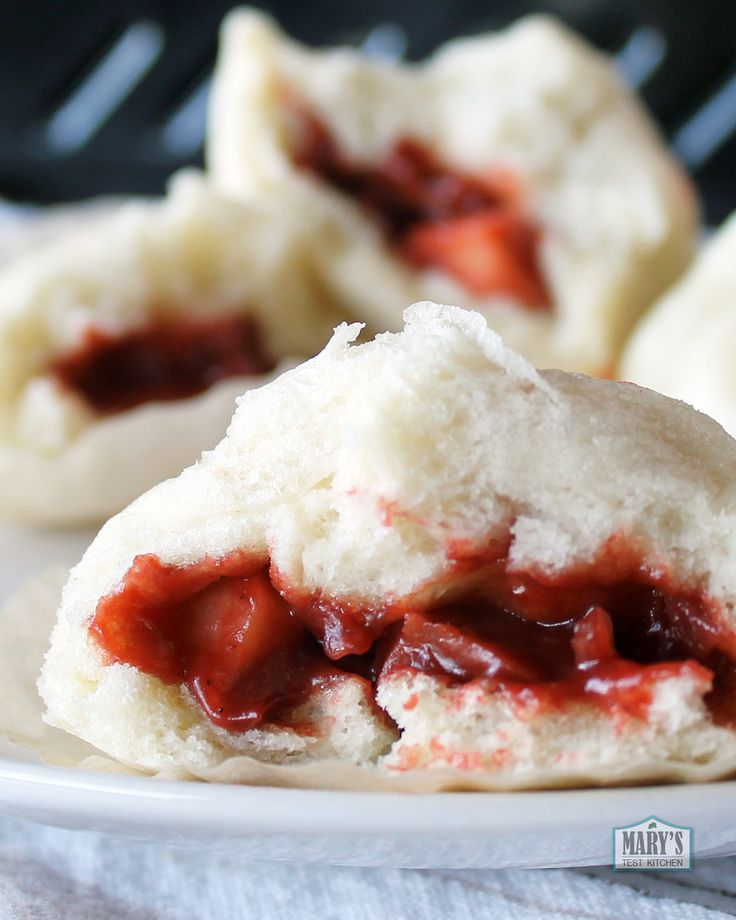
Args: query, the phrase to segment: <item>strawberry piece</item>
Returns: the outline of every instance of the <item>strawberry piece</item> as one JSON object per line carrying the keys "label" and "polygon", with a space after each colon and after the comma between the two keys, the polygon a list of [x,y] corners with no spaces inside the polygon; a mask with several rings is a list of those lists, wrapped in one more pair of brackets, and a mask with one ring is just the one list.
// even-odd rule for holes
{"label": "strawberry piece", "polygon": [[486,641],[447,622],[435,622],[418,613],[410,613],[405,618],[399,630],[386,645],[379,675],[384,676],[403,669],[410,669],[431,674],[443,674],[464,682],[479,678],[490,678],[498,680],[533,682],[541,679],[542,675],[522,654],[514,653],[502,645]]}
{"label": "strawberry piece", "polygon": [[251,577],[222,579],[191,598],[181,610],[180,648],[185,660],[186,679],[208,715],[215,723],[241,729],[261,722],[273,704],[287,695],[292,684],[301,682],[309,654],[305,652],[306,633],[291,613],[288,606],[272,586],[265,571]]}
{"label": "strawberry piece", "polygon": [[576,667],[587,666],[593,663],[618,657],[614,646],[613,629],[610,617],[606,611],[600,606],[590,608],[584,616],[575,624],[572,640],[572,644]]}
{"label": "strawberry piece", "polygon": [[446,271],[476,296],[507,295],[528,309],[548,310],[553,306],[538,261],[538,231],[533,221],[523,213],[517,180],[507,170],[496,168],[493,175],[473,175],[450,168],[419,141],[409,138],[399,139],[383,159],[374,164],[355,162],[342,153],[328,128],[312,113],[293,101],[288,107],[294,129],[293,161],[299,166],[361,204],[377,220],[387,239],[405,260],[418,267],[436,267]]}
{"label": "strawberry piece", "polygon": [[444,221],[419,224],[406,235],[403,245],[403,253],[413,264],[423,267],[440,267],[459,281],[476,296],[506,295],[522,303],[527,307],[543,310],[550,308],[549,297],[537,263],[537,231],[512,210],[498,209]]}
{"label": "strawberry piece", "polygon": [[251,577],[221,579],[190,599],[182,608],[181,644],[189,650],[188,671],[202,674],[224,686],[229,686],[242,674],[280,649],[298,647],[304,640],[304,630],[292,615],[287,605],[271,585],[266,573],[262,572]]}

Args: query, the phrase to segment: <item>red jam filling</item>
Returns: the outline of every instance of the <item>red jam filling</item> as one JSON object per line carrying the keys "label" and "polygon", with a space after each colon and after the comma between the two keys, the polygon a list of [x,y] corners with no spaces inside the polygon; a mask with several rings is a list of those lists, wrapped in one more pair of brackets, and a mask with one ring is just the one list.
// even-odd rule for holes
{"label": "red jam filling", "polygon": [[170,684],[186,684],[211,721],[232,731],[288,721],[288,712],[307,699],[316,687],[352,675],[374,684],[381,677],[406,671],[432,675],[453,686],[481,680],[488,691],[509,694],[519,705],[552,708],[583,700],[611,712],[646,718],[655,686],[666,677],[691,676],[715,685],[706,700],[719,721],[736,722],[730,703],[734,683],[733,639],[722,626],[720,608],[701,593],[683,591],[670,576],[638,566],[634,557],[609,547],[591,567],[554,578],[510,572],[507,555],[457,560],[455,568],[460,577],[446,592],[432,590],[433,602],[419,595],[376,609],[290,593],[264,559],[251,559],[239,553],[182,567],[164,564],[151,554],[137,557],[118,590],[100,600],[89,630],[111,661],[129,664]]}
{"label": "red jam filling", "polygon": [[110,414],[127,410],[151,401],[168,401],[190,397],[204,391],[222,379],[264,373],[273,369],[275,362],[265,351],[257,323],[251,318],[242,315],[209,319],[177,319],[173,321],[160,321],[127,333],[115,335],[92,329],[78,348],[55,362],[50,369],[53,377],[64,387],[75,392],[98,414]]}
{"label": "red jam filling", "polygon": [[539,231],[523,211],[516,183],[507,174],[485,177],[463,174],[444,165],[418,141],[401,139],[384,159],[375,166],[359,165],[343,155],[324,124],[301,108],[293,107],[295,138],[292,156],[296,165],[312,173],[357,201],[378,220],[390,242],[406,262],[419,268],[439,268],[460,282],[468,291],[478,296],[507,295],[530,309],[550,310],[551,300],[538,260]]}

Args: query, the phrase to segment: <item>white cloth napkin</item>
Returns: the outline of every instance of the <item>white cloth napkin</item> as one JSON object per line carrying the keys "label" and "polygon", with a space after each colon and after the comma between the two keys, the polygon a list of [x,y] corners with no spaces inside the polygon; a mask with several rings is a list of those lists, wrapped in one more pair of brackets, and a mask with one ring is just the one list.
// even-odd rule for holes
{"label": "white cloth napkin", "polygon": [[691,874],[613,873],[610,869],[473,871],[361,869],[250,861],[220,854],[176,849],[107,838],[97,834],[38,827],[19,820],[4,819],[0,821],[0,920],[252,920],[428,920],[651,920],[715,920],[736,915],[736,858],[702,861]]}

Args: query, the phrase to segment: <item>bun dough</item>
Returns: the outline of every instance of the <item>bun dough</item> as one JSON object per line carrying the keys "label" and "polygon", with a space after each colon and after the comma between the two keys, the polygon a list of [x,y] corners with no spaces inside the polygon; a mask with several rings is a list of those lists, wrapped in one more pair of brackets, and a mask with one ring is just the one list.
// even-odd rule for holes
{"label": "bun dough", "polygon": [[[611,64],[554,21],[540,16],[524,19],[504,32],[450,42],[422,64],[394,64],[373,60],[349,48],[310,50],[289,40],[268,17],[254,10],[239,10],[226,19],[212,96],[207,157],[214,181],[227,192],[246,197],[268,188],[292,197],[294,210],[308,210],[314,224],[322,273],[332,293],[358,318],[379,329],[397,329],[405,303],[425,298],[460,304],[481,312],[506,343],[540,366],[610,375],[623,342],[641,313],[682,271],[691,257],[697,210],[689,181],[665,148],[647,116],[617,76]],[[554,309],[527,309],[506,295],[479,298],[443,271],[411,268],[387,245],[374,220],[354,200],[293,164],[293,129],[287,100],[295,98],[320,119],[350,162],[371,166],[384,161],[400,139],[412,138],[451,169],[474,176],[511,172],[520,188],[524,210],[542,233],[538,256]]]}
{"label": "bun dough", "polygon": [[453,686],[431,675],[399,671],[378,682],[378,703],[393,717],[392,727],[369,705],[361,682],[350,678],[305,703],[318,730],[305,736],[278,724],[236,733],[213,726],[183,686],[163,683],[129,665],[109,662],[87,629],[101,599],[119,589],[136,556],[153,553],[163,563],[184,566],[234,553],[269,560],[279,583],[298,596],[340,599],[369,610],[404,597],[427,598],[447,579],[460,578],[449,548],[480,553],[497,539],[509,540],[508,570],[553,580],[567,572],[596,572],[596,560],[622,537],[634,551],[636,572],[670,573],[682,587],[703,592],[720,604],[723,643],[734,643],[736,504],[736,445],[715,422],[682,404],[638,387],[554,371],[540,373],[503,345],[477,313],[426,303],[408,309],[405,330],[353,347],[359,327],[342,325],[321,354],[242,398],[224,441],[178,477],[159,485],[106,524],[68,580],[39,687],[50,724],[68,730],[127,763],[149,769],[208,770],[237,752],[279,763],[333,757],[386,771],[442,766],[485,771],[506,780],[542,770],[547,785],[572,764],[594,775],[656,763],[648,778],[675,774],[697,763],[724,774],[736,766],[736,734],[714,722],[702,699],[710,684],[698,667],[658,681],[645,716],[623,718],[576,698],[550,711],[520,713],[505,696],[478,682]]}
{"label": "bun dough", "polygon": [[736,434],[736,251],[736,215],[733,215],[706,245],[686,275],[646,315],[636,329],[622,357],[620,376],[687,402],[717,420],[732,434]]}
{"label": "bun dough", "polygon": [[117,335],[163,320],[249,315],[258,323],[268,353],[283,361],[316,353],[335,323],[314,286],[305,243],[306,229],[296,217],[267,202],[235,203],[216,194],[194,173],[178,175],[166,200],[124,204],[108,214],[90,216],[88,222],[0,269],[0,516],[56,525],[98,521],[121,509],[145,489],[180,470],[221,439],[233,411],[235,397],[248,386],[261,384],[273,375],[223,380],[195,397],[165,402],[151,402],[111,415],[98,415],[79,395],[60,386],[48,372],[53,361],[77,349],[91,329]]}

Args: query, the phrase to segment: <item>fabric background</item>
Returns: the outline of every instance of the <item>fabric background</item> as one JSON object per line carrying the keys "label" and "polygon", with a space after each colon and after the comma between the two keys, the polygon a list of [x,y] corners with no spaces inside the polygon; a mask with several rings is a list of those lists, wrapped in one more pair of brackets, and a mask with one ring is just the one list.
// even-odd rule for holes
{"label": "fabric background", "polygon": [[220,854],[174,849],[108,838],[96,834],[39,827],[16,819],[1,819],[0,824],[0,920],[241,920],[446,920],[621,920],[628,917],[643,920],[715,920],[736,915],[736,858],[701,861],[692,873],[613,873],[610,869],[469,871],[360,869],[244,860]]}

